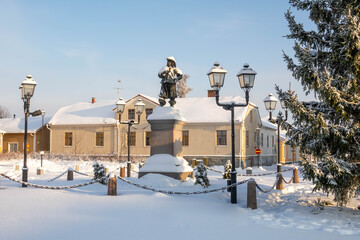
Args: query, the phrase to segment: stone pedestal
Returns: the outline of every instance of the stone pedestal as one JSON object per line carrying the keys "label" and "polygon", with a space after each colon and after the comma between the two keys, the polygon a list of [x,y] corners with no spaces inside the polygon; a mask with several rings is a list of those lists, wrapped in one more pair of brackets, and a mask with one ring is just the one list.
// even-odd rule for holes
{"label": "stone pedestal", "polygon": [[188,177],[193,177],[193,170],[182,156],[182,130],[186,121],[182,116],[178,109],[171,107],[157,107],[147,120],[151,126],[151,149],[150,153],[151,157],[146,160],[144,166],[139,171],[139,178],[149,173],[155,173],[165,175],[182,181]]}

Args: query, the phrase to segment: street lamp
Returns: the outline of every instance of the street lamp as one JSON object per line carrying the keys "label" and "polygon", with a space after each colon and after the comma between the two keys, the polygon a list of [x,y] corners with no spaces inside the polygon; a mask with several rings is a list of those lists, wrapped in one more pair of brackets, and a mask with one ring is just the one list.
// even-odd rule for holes
{"label": "street lamp", "polygon": [[276,120],[272,118],[272,112],[275,110],[278,99],[275,97],[270,93],[263,101],[264,101],[265,107],[269,112],[269,117],[268,121],[274,124],[277,124],[278,128],[277,133],[278,131],[278,141],[277,162],[278,166],[276,171],[281,172],[280,153],[280,135],[281,125],[282,123],[287,121],[288,117],[288,111],[286,105],[284,101],[280,101],[281,105],[282,108],[285,109],[285,119],[281,111],[279,111],[278,115]]}
{"label": "street lamp", "polygon": [[40,151],[41,159],[41,168],[43,167],[43,163],[44,147],[44,118],[46,111],[43,109],[41,109],[42,123],[42,131],[41,146],[41,153]]}
{"label": "street lamp", "polygon": [[[244,64],[243,68],[237,75],[239,82],[240,86],[245,92],[246,103],[237,104],[233,102],[229,103],[219,103],[219,92],[224,83],[225,76],[227,71],[221,67],[219,63],[216,62],[212,68],[207,74],[208,75],[210,84],[213,89],[216,90],[216,101],[217,105],[222,107],[226,110],[231,111],[231,139],[232,163],[231,180],[231,184],[236,184],[236,174],[237,174],[235,166],[235,143],[234,120],[234,107],[246,107],[249,102],[249,92],[253,86],[255,78],[256,72],[251,69],[248,64]],[[231,203],[237,203],[237,186],[233,186],[231,189]]]}
{"label": "street lamp", "polygon": [[[27,157],[28,146],[27,145],[27,136],[28,118],[31,113],[29,111],[30,104],[30,100],[34,93],[35,87],[37,84],[34,80],[31,75],[27,75],[26,79],[21,83],[20,89],[21,99],[23,100],[24,104],[25,123],[24,144],[24,161],[22,179],[23,182],[27,182],[28,178]],[[22,183],[22,187],[27,187],[27,185]]]}
{"label": "street lamp", "polygon": [[128,152],[127,171],[127,177],[130,177],[131,173],[131,169],[130,152],[130,129],[132,125],[136,125],[140,123],[140,117],[143,112],[145,108],[145,104],[143,103],[141,99],[138,99],[136,103],[134,104],[135,112],[138,116],[138,121],[136,122],[135,123],[134,119],[128,119],[128,121],[121,121],[121,115],[124,111],[125,107],[125,103],[121,97],[116,103],[116,109],[119,115],[119,123],[122,124],[127,124],[128,126],[128,137],[127,141],[128,147]]}

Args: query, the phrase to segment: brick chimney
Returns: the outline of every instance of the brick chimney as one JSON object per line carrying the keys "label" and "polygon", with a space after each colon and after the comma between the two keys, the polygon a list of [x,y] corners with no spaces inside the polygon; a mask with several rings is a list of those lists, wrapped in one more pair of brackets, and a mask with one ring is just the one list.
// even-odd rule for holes
{"label": "brick chimney", "polygon": [[95,97],[92,97],[92,101],[91,102],[92,104],[95,103]]}
{"label": "brick chimney", "polygon": [[208,97],[216,97],[216,90],[208,90]]}

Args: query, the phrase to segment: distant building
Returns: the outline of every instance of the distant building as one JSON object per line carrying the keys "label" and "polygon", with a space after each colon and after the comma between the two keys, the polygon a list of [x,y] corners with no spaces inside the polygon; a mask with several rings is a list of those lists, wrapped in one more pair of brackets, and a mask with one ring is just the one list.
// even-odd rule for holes
{"label": "distant building", "polygon": [[[127,125],[118,123],[118,115],[115,110],[115,100],[109,101],[96,101],[79,103],[64,107],[58,110],[48,123],[47,127],[50,131],[50,143],[49,152],[57,154],[88,154],[96,156],[117,156],[122,158],[127,156]],[[207,158],[213,163],[224,164],[231,156],[231,113],[216,105],[215,99],[209,93],[209,97],[199,98],[179,98],[174,108],[178,108],[187,121],[183,128],[182,141],[184,157],[188,159],[197,158]],[[237,165],[247,166],[256,163],[255,153],[256,145],[256,128],[260,128],[262,124],[258,109],[254,104],[250,103],[246,108],[235,108],[235,150]],[[125,109],[121,117],[121,121],[126,121],[130,119],[138,120],[134,110],[134,105],[139,98],[145,103],[145,110],[141,117],[140,124],[131,128],[130,139],[131,156],[144,159],[150,155],[151,129],[150,125],[146,120],[155,107],[160,107],[157,99],[139,94],[126,101]],[[273,150],[275,146],[266,143],[262,148],[264,155],[263,163],[272,164],[276,159],[276,154]],[[242,97],[222,97],[220,102],[246,102]],[[275,135],[276,130],[262,128],[266,138],[272,139]]]}
{"label": "distant building", "polygon": [[[0,153],[19,152],[23,152],[25,148],[24,143],[24,138],[25,118],[6,118],[4,119],[0,119],[0,129],[1,127],[0,136]],[[27,148],[29,153],[36,151],[41,151],[40,144],[42,140],[42,136],[41,132],[42,130],[41,125],[42,121],[41,117],[28,117],[28,129]],[[49,139],[49,135],[44,135],[44,146],[48,145]]]}

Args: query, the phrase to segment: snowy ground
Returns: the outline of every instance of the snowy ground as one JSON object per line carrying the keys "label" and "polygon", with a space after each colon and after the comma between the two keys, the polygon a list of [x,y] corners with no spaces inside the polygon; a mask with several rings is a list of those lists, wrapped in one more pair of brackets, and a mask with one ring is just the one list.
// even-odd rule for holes
{"label": "snowy ground", "polygon": [[[230,204],[229,193],[220,191],[215,193],[196,195],[167,195],[144,190],[118,180],[118,196],[107,196],[107,187],[98,183],[81,188],[66,190],[49,190],[30,187],[24,188],[19,184],[1,177],[0,196],[0,239],[150,239],[285,239],[289,240],[302,239],[360,239],[360,211],[356,209],[360,202],[358,197],[341,211],[335,206],[328,206],[321,210],[314,208],[314,201],[318,199],[331,201],[332,198],[320,193],[311,193],[312,184],[302,181],[298,184],[284,185],[284,190],[280,191],[274,190],[266,195],[257,191],[258,210],[246,209],[246,184],[238,186],[238,204]],[[44,161],[45,175],[36,176],[36,169],[40,164],[40,160],[29,160],[29,182],[43,185],[62,186],[88,182],[91,178],[73,173],[75,181],[66,181],[66,175],[52,182],[47,181],[77,164],[80,164],[80,172],[92,174],[92,162]],[[149,175],[137,180],[137,174],[133,172],[131,181],[164,190],[190,192],[204,190],[199,185],[194,186],[192,180],[181,182],[159,175]],[[0,161],[0,172],[21,180],[21,171],[15,171],[15,164],[23,165],[21,160]],[[207,171],[211,185],[209,189],[220,188],[226,185],[219,173]],[[268,189],[275,182],[275,175],[254,177],[261,187]],[[254,173],[275,172],[274,167],[254,168]],[[111,171],[117,169],[120,165],[116,163],[103,162]],[[292,172],[285,172],[284,176],[286,180],[290,179]],[[239,182],[248,177],[238,177]],[[217,170],[223,170],[223,166],[217,166]],[[318,210],[318,215],[312,212]],[[239,169],[240,174],[245,172]]]}

